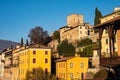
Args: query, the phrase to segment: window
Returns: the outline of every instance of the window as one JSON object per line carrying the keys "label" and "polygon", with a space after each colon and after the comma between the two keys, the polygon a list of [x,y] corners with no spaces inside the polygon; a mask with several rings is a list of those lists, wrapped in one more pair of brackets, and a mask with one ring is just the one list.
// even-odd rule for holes
{"label": "window", "polygon": [[36,63],[36,59],[34,57],[33,62],[34,63]]}
{"label": "window", "polygon": [[65,79],[65,73],[62,74],[64,74],[63,76]]}
{"label": "window", "polygon": [[33,51],[33,54],[36,54],[36,51]]}
{"label": "window", "polygon": [[80,64],[80,68],[84,68],[84,63],[82,61]]}
{"label": "window", "polygon": [[45,55],[48,55],[48,51],[45,51]]}
{"label": "window", "polygon": [[61,68],[60,63],[59,64],[59,68]]}
{"label": "window", "polygon": [[45,59],[45,63],[48,63],[48,59]]}
{"label": "window", "polygon": [[87,34],[90,35],[90,31],[89,29]]}
{"label": "window", "polygon": [[45,74],[47,74],[48,73],[48,69],[46,67],[45,69]]}
{"label": "window", "polygon": [[106,44],[108,44],[108,39],[106,39]]}
{"label": "window", "polygon": [[106,49],[106,53],[108,53],[108,49]]}
{"label": "window", "polygon": [[74,63],[70,62],[70,68],[73,68],[73,64]]}
{"label": "window", "polygon": [[65,68],[65,63],[63,63],[63,68]]}
{"label": "window", "polygon": [[70,73],[70,79],[73,79],[73,73]]}

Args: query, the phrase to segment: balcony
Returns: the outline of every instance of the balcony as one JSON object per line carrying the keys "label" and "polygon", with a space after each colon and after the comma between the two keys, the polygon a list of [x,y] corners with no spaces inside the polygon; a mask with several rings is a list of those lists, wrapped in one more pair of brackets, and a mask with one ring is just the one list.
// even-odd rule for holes
{"label": "balcony", "polygon": [[110,67],[120,65],[120,56],[115,56],[117,57],[110,57],[112,58],[108,57],[106,58],[104,57],[100,58],[100,65],[106,67]]}

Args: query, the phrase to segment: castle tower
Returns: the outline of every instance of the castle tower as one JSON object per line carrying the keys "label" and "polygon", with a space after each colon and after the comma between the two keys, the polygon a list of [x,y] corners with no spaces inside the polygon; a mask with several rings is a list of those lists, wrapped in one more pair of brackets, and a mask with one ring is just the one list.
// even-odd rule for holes
{"label": "castle tower", "polygon": [[71,27],[74,27],[84,23],[83,20],[83,15],[77,14],[72,14],[68,16],[67,17],[67,25]]}

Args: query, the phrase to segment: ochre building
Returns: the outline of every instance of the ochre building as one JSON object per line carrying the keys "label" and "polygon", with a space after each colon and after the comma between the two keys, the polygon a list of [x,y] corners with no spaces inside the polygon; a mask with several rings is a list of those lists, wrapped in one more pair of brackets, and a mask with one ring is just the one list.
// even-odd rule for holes
{"label": "ochre building", "polygon": [[58,79],[65,80],[76,80],[74,79],[80,80],[78,79],[83,80],[85,77],[85,75],[87,71],[88,67],[88,58],[82,57],[78,56],[80,55],[76,55],[72,57],[64,57],[60,59],[56,60],[56,77],[57,75]]}

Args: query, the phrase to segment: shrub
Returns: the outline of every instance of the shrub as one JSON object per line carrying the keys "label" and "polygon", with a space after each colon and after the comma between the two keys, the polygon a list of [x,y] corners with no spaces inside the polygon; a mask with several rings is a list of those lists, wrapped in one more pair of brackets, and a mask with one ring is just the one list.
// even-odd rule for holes
{"label": "shrub", "polygon": [[99,78],[103,79],[106,79],[108,76],[108,72],[105,70],[103,69],[99,71],[94,75],[94,79],[101,79]]}

